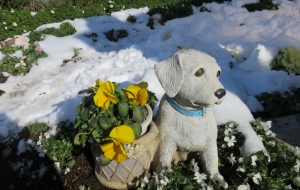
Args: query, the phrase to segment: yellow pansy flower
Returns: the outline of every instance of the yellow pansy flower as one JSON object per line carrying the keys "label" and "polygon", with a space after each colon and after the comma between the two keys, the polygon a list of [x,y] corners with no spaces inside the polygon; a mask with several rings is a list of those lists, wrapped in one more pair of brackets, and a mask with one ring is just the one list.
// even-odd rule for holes
{"label": "yellow pansy flower", "polygon": [[105,83],[100,80],[102,79],[97,79],[96,81],[96,85],[92,87],[88,87],[88,90],[93,90],[91,91],[97,92],[98,88]]}
{"label": "yellow pansy flower", "polygon": [[146,82],[141,82],[141,83],[130,85],[124,90],[130,91],[125,93],[129,99],[132,99],[132,103],[136,105],[140,105],[139,104],[142,106],[146,104],[147,103],[148,95],[147,86],[148,88],[148,83]]}
{"label": "yellow pansy flower", "polygon": [[105,109],[107,109],[109,107],[110,103],[111,102],[115,104],[119,102],[119,100],[113,95],[114,93],[114,85],[109,81],[105,81],[107,82],[99,83],[101,87],[98,87],[97,91],[94,97],[93,98],[95,103],[98,107],[102,107]]}
{"label": "yellow pansy flower", "polygon": [[135,137],[133,129],[130,127],[125,125],[121,125],[114,128],[110,133],[109,138],[102,139],[105,141],[108,140],[109,142],[100,146],[106,157],[112,160],[116,160],[119,163],[127,159],[127,154],[122,144],[126,144],[131,143],[134,141]]}

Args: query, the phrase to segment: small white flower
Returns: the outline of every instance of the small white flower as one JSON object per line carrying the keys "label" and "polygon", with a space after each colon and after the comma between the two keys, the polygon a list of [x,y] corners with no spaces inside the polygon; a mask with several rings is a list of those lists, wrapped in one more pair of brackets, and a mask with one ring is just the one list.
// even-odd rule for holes
{"label": "small white flower", "polygon": [[3,22],[4,25],[6,25],[6,22]]}
{"label": "small white flower", "polygon": [[271,135],[272,132],[269,130],[268,129],[265,133],[266,137],[267,136]]}
{"label": "small white flower", "polygon": [[205,184],[205,180],[207,179],[207,175],[203,173],[202,174],[198,172],[197,171],[194,175],[195,177],[194,178],[197,182],[198,184],[203,185]]}
{"label": "small white flower", "polygon": [[28,31],[24,30],[24,34],[25,33]]}
{"label": "small white flower", "polygon": [[51,10],[51,13],[54,14],[56,12],[53,10]]}
{"label": "small white flower", "polygon": [[243,163],[244,158],[243,157],[239,157],[238,162],[239,163]]}
{"label": "small white flower", "polygon": [[110,8],[113,8],[113,5],[110,5]]}
{"label": "small white flower", "polygon": [[50,132],[45,132],[44,135],[46,139],[50,138]]}
{"label": "small white flower", "polygon": [[254,174],[252,178],[252,179],[254,183],[259,185],[259,184],[262,179],[262,178],[260,174],[261,173],[256,173],[258,174]]}
{"label": "small white flower", "polygon": [[109,2],[110,3],[114,3],[110,0]]}
{"label": "small white flower", "polygon": [[84,14],[84,11],[82,11],[82,14]]}
{"label": "small white flower", "polygon": [[154,179],[154,183],[155,185],[159,185],[160,184],[159,181],[159,177],[157,173],[155,172],[153,172],[153,174],[152,178]]}
{"label": "small white flower", "polygon": [[250,190],[250,187],[248,183],[246,185],[242,185],[238,186],[237,190]]}
{"label": "small white flower", "polygon": [[300,164],[300,162],[297,158],[296,163],[295,167],[294,165],[294,170],[297,172],[299,172]]}
{"label": "small white flower", "polygon": [[193,160],[192,158],[191,163],[193,166],[193,171],[195,172],[199,172],[199,169],[198,164],[195,160],[194,158]]}
{"label": "small white flower", "polygon": [[14,26],[16,27],[17,25],[18,24],[14,22],[13,25]]}
{"label": "small white flower", "polygon": [[6,31],[7,29],[7,27],[3,27],[5,28]]}
{"label": "small white flower", "polygon": [[293,150],[294,157],[295,156],[300,156],[300,151],[298,147],[296,146]]}
{"label": "small white flower", "polygon": [[229,188],[228,187],[228,185],[225,181],[223,176],[218,173],[217,172],[214,176],[214,180],[215,180],[225,189]]}
{"label": "small white flower", "polygon": [[227,135],[233,130],[229,128],[227,129],[225,129],[224,134]]}
{"label": "small white flower", "polygon": [[143,178],[142,180],[141,178],[141,188],[137,188],[139,189],[142,190],[145,189],[143,188],[147,186],[146,185],[150,183],[151,174],[150,173],[146,173]]}
{"label": "small white flower", "polygon": [[256,166],[256,162],[258,159],[256,155],[252,155],[254,156],[251,156],[251,164],[252,166]]}
{"label": "small white flower", "polygon": [[167,185],[169,181],[167,177],[165,176],[164,175],[160,181],[160,184],[164,186],[166,186]]}
{"label": "small white flower", "polygon": [[234,143],[238,141],[235,140],[235,136],[232,136],[230,139],[227,135],[224,139],[225,143],[226,141],[229,148],[230,147],[234,146]]}
{"label": "small white flower", "polygon": [[235,157],[233,156],[233,152],[232,154],[231,152],[230,157],[227,157],[228,160],[233,166],[236,161]]}
{"label": "small white flower", "polygon": [[274,137],[277,135],[275,133],[271,132],[271,135],[269,136]]}
{"label": "small white flower", "polygon": [[59,172],[60,170],[60,163],[58,162],[54,162],[54,166],[57,171]]}
{"label": "small white flower", "polygon": [[66,174],[70,172],[70,168],[66,168],[64,174]]}
{"label": "small white flower", "polygon": [[236,170],[243,173],[246,171],[244,167],[239,166]]}
{"label": "small white flower", "polygon": [[272,161],[271,160],[270,156],[269,156],[268,152],[264,151],[264,154],[267,158],[268,156],[268,162]]}
{"label": "small white flower", "polygon": [[14,11],[15,10],[11,9],[11,13],[14,13]]}
{"label": "small white flower", "polygon": [[276,143],[275,141],[270,141],[267,143],[273,147],[277,144]]}
{"label": "small white flower", "polygon": [[231,128],[234,126],[234,122],[232,122],[228,124],[228,127]]}
{"label": "small white flower", "polygon": [[262,122],[260,123],[262,127],[265,131],[267,131],[271,128],[272,122],[273,121],[268,121],[266,122]]}
{"label": "small white flower", "polygon": [[23,60],[19,60],[21,61],[15,65],[15,68],[17,68],[21,66],[24,67],[26,67],[26,62],[25,64]]}

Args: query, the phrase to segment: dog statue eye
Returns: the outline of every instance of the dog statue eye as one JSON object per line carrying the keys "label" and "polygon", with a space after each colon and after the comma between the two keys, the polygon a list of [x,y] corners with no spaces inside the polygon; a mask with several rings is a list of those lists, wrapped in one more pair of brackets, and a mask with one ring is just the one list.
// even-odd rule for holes
{"label": "dog statue eye", "polygon": [[221,73],[222,72],[218,71],[216,76],[219,78]]}
{"label": "dog statue eye", "polygon": [[201,68],[195,72],[195,76],[198,77],[202,76],[204,74],[204,70]]}

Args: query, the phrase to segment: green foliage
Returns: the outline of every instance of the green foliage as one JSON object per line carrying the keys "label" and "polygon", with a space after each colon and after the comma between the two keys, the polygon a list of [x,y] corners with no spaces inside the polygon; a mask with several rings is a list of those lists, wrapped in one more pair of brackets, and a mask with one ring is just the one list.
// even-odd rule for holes
{"label": "green foliage", "polygon": [[[65,121],[60,123],[59,122],[57,129],[57,134],[54,136],[44,133],[42,136],[41,142],[42,146],[46,151],[47,156],[55,163],[55,162],[59,163],[59,166],[58,171],[65,170],[68,168],[72,168],[75,163],[73,156],[75,150],[73,149],[75,148],[72,141],[76,133],[74,129],[74,125],[70,123]],[[56,167],[58,167],[57,164]]]}
{"label": "green foliage", "polygon": [[[30,32],[29,36],[28,37],[32,43],[30,44],[28,49],[23,49],[22,47],[16,46],[4,46],[1,50],[4,55],[4,59],[0,60],[0,70],[3,71],[7,72],[15,76],[19,75],[23,76],[29,72],[33,64],[36,64],[38,59],[41,58],[47,57],[47,54],[43,51],[37,51],[36,49],[37,47],[33,42],[41,40],[41,36],[45,34],[55,35],[53,36],[61,37],[73,34],[76,32],[75,28],[68,22],[63,22],[58,29],[54,28],[49,28],[45,29],[42,31]],[[16,67],[16,64],[20,62],[21,61],[20,59],[15,57],[11,57],[10,54],[12,54],[16,52],[17,51],[22,51],[24,57],[23,61],[26,65],[27,66],[22,66]],[[79,52],[80,49],[75,49],[74,52],[74,56],[78,56]]]}
{"label": "green foliage", "polygon": [[299,172],[300,162],[300,152],[298,148],[289,148],[283,143],[278,141],[273,137],[275,136],[270,130],[271,122],[263,122],[256,120],[251,124],[256,133],[260,136],[266,148],[266,151],[261,151],[248,157],[244,157],[240,154],[240,150],[246,138],[241,133],[237,131],[237,124],[233,122],[218,127],[218,139],[219,171],[224,177],[225,182],[221,182],[223,178],[214,176],[211,182],[197,165],[198,160],[184,163],[171,169],[166,168],[159,174],[153,173],[151,177],[149,174],[140,179],[141,183],[139,190],[144,189],[223,189],[228,186],[228,189],[295,189],[300,188],[300,176]]}
{"label": "green foliage", "polygon": [[300,112],[300,88],[296,89],[292,89],[291,92],[281,92],[277,91],[272,93],[269,93],[265,92],[258,95],[256,97],[262,104],[264,108],[264,113],[266,116],[264,117],[276,117],[280,116],[293,114],[298,113]]}
{"label": "green foliage", "polygon": [[[33,64],[36,64],[38,59],[40,58],[47,57],[46,53],[42,51],[43,52],[39,52],[34,48],[36,48],[34,44],[30,44],[28,49],[24,50],[20,47],[16,47],[6,46],[1,49],[5,56],[4,57],[0,62],[0,71],[4,71],[9,73],[14,76],[18,75],[22,76],[28,73],[30,70]],[[23,56],[26,56],[25,60],[24,58],[23,60],[26,65],[27,66],[22,66],[16,67],[16,64],[20,62],[21,59],[20,59],[16,57],[10,57],[12,56],[8,55],[13,53],[18,50],[23,52]]]}
{"label": "green foliage", "polygon": [[[181,2],[179,3],[173,3],[170,5],[162,7],[158,7],[150,9],[151,10],[147,13],[151,16],[155,14],[161,14],[161,18],[159,22],[164,25],[168,20],[172,20],[172,19],[185,17],[189,16],[193,14],[193,11],[190,3],[186,2]],[[149,21],[147,25],[153,26]]]}
{"label": "green foliage", "polygon": [[41,31],[37,31],[31,32],[30,33],[28,37],[29,37],[30,41],[34,42],[35,41],[40,41],[42,36],[45,34],[53,35],[57,37],[62,37],[74,34],[76,31],[76,29],[68,22],[63,22],[58,29],[54,28],[55,27],[47,28]]}
{"label": "green foliage", "polygon": [[281,49],[278,53],[278,54],[274,59],[270,65],[273,70],[282,70],[288,72],[289,74],[293,73],[297,75],[300,75],[300,50],[294,47],[288,47]]}
{"label": "green foliage", "polygon": [[277,10],[278,8],[278,4],[275,4],[271,1],[273,0],[259,0],[259,2],[257,3],[252,3],[241,6],[244,7],[250,12],[266,10]]}
{"label": "green foliage", "polygon": [[133,23],[135,23],[137,18],[133,15],[129,14],[127,18],[127,21]]}
{"label": "green foliage", "polygon": [[36,23],[33,22],[34,18],[29,11],[25,10],[15,10],[11,9],[7,10],[1,10],[0,8],[0,40],[3,40],[9,37],[12,37],[17,34],[21,34],[31,30],[36,27],[37,27]]}

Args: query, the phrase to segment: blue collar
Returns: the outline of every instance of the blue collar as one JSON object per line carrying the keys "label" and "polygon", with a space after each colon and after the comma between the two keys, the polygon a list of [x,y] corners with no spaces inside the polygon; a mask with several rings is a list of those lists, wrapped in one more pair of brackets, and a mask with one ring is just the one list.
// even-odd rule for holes
{"label": "blue collar", "polygon": [[166,95],[166,99],[173,108],[182,114],[188,116],[193,116],[191,117],[199,116],[203,116],[206,111],[206,110],[205,106],[203,109],[197,110],[187,110],[178,104],[175,100],[176,99],[170,98],[170,97]]}

